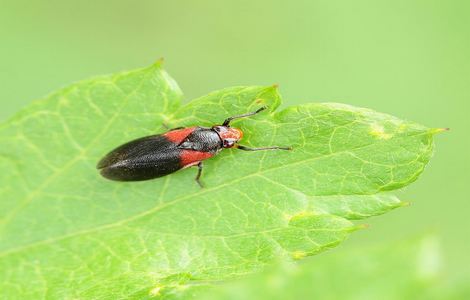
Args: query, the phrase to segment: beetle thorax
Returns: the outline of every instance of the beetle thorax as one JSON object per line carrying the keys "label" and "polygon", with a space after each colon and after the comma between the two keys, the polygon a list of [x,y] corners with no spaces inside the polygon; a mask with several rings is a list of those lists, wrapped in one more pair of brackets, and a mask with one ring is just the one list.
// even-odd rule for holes
{"label": "beetle thorax", "polygon": [[214,126],[212,130],[216,131],[220,138],[223,144],[224,149],[225,148],[229,148],[234,146],[234,144],[238,142],[243,136],[243,132],[239,129],[226,126]]}

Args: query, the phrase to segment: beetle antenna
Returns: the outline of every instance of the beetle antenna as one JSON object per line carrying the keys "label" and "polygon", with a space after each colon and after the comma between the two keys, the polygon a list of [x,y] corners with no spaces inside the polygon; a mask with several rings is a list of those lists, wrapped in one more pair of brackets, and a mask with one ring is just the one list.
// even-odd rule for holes
{"label": "beetle antenna", "polygon": [[243,114],[234,116],[228,118],[223,122],[222,126],[229,126],[229,124],[232,120],[242,118],[251,116],[257,114],[262,111],[268,108],[266,107],[268,106],[262,106],[257,110],[253,112]]}
{"label": "beetle antenna", "polygon": [[273,146],[267,147],[253,148],[241,145],[236,145],[236,149],[237,148],[241,150],[248,151],[254,151],[271,150],[292,150],[292,147],[285,147]]}

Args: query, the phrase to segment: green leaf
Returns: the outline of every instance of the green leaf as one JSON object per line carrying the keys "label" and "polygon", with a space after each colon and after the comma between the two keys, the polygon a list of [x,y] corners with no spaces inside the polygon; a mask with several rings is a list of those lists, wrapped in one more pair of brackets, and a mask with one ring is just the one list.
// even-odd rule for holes
{"label": "green leaf", "polygon": [[[290,107],[274,113],[281,101],[276,87],[234,87],[215,92],[180,107],[181,91],[158,63],[149,68],[92,79],[74,84],[30,105],[0,127],[0,181],[0,289],[6,298],[99,299],[155,296],[176,293],[187,285],[223,280],[258,271],[277,259],[299,259],[335,246],[361,225],[353,225],[350,220],[375,216],[404,204],[389,191],[404,187],[416,179],[431,157],[435,130],[369,110],[338,104],[312,104]],[[271,111],[232,123],[244,131],[243,144],[254,146],[280,145],[293,147],[293,151],[242,152],[233,148],[206,162],[202,179],[207,187],[201,190],[194,181],[195,169],[187,169],[154,181],[125,183],[112,182],[101,178],[95,167],[97,161],[112,148],[137,137],[163,131],[162,122],[171,126],[210,125],[222,122],[227,116],[252,111],[266,104]]]}
{"label": "green leaf", "polygon": [[250,299],[259,300],[266,299],[270,300],[309,299],[348,299],[352,300],[373,299],[468,299],[468,281],[464,286],[443,271],[443,259],[438,240],[432,236],[418,239],[403,241],[398,243],[376,247],[366,247],[350,248],[349,252],[337,251],[314,259],[310,259],[298,265],[286,264],[280,264],[270,268],[269,272],[265,272],[215,287],[208,285],[193,286],[183,291],[185,298],[195,298],[203,300],[227,300]]}

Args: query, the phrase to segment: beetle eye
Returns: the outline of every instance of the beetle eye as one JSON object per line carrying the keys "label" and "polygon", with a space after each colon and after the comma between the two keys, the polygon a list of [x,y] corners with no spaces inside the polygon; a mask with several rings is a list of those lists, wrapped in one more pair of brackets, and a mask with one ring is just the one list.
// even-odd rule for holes
{"label": "beetle eye", "polygon": [[234,141],[232,140],[227,139],[223,141],[223,146],[226,148],[232,147],[234,145]]}

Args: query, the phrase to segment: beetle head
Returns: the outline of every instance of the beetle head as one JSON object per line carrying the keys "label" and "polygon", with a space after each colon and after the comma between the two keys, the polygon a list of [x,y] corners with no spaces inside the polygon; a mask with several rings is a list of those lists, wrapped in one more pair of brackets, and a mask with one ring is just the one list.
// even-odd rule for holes
{"label": "beetle head", "polygon": [[219,136],[222,141],[224,149],[225,148],[230,148],[234,146],[243,136],[243,132],[239,129],[226,126],[218,125],[213,127],[213,130],[215,130]]}

